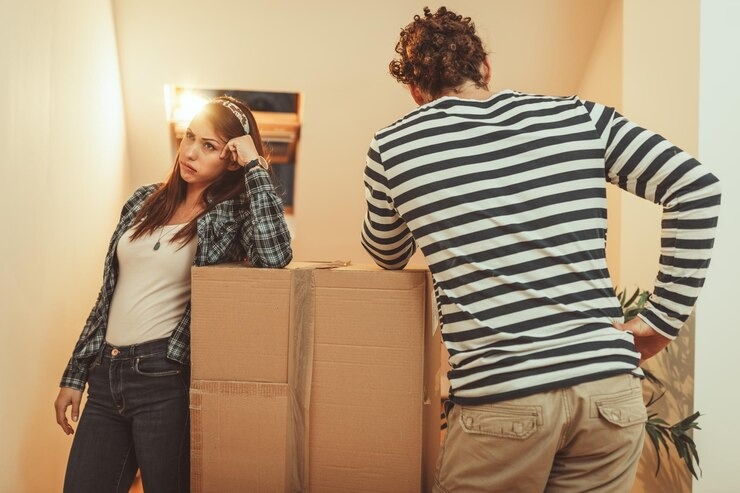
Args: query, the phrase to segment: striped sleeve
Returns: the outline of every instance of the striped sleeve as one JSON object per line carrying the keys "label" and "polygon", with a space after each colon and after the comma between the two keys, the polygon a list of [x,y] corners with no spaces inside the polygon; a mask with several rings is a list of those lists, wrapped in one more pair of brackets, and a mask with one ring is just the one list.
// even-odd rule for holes
{"label": "striped sleeve", "polygon": [[416,250],[416,244],[408,227],[395,208],[389,192],[384,169],[382,165],[377,141],[374,137],[367,155],[364,177],[367,212],[364,222],[361,239],[362,245],[378,265],[387,269],[402,269]]}
{"label": "striped sleeve", "polygon": [[704,282],[714,241],[720,202],[720,188],[718,179],[696,160],[661,136],[638,126],[610,108],[592,104],[586,106],[590,111],[592,119],[605,140],[606,179],[626,191],[663,206],[659,270],[654,289],[641,318],[661,334],[669,338],[675,338],[691,312]]}

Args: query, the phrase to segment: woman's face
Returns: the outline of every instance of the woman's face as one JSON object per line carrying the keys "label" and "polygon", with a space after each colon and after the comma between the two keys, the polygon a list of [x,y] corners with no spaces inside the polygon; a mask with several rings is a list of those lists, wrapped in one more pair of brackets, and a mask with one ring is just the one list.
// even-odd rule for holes
{"label": "woman's face", "polygon": [[235,169],[239,166],[228,159],[221,159],[219,156],[226,142],[217,135],[213,126],[204,114],[198,114],[190,123],[180,144],[179,151],[179,160],[178,164],[180,175],[187,184],[189,189],[202,190],[219,179],[226,171]]}

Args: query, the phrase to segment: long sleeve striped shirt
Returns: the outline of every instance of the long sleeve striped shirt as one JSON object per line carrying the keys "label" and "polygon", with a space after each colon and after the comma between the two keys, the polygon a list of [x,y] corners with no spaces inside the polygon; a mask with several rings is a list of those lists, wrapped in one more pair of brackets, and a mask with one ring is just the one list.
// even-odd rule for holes
{"label": "long sleeve striped shirt", "polygon": [[576,98],[545,97],[505,91],[483,101],[444,97],[418,108],[374,135],[367,157],[365,172],[367,212],[362,233],[362,244],[380,267],[403,268],[418,245],[432,273],[443,338],[450,356],[450,397],[455,403],[468,404],[501,401],[623,373],[642,374],[632,335],[615,329],[612,324],[623,317],[606,265],[606,181],[663,206],[659,273],[642,318],[660,334],[674,339],[693,308],[710,260],[720,198],[719,181],[697,161],[659,135],[635,125],[613,109]]}
{"label": "long sleeve striped shirt", "polygon": [[[246,190],[238,197],[219,203],[197,220],[197,234],[198,242],[193,265],[202,266],[220,263],[247,260],[256,267],[283,267],[292,260],[291,238],[286,224],[281,200],[276,194],[268,173],[258,165],[245,173]],[[111,239],[104,264],[103,283],[96,302],[88,318],[62,377],[60,386],[84,390],[90,364],[104,343],[110,306],[117,279],[118,267],[116,248],[119,240],[128,229],[133,226],[135,217],[148,198],[160,185],[146,185],[136,190],[123,207],[120,219]],[[182,317],[168,341],[167,357],[184,364],[189,364],[191,305],[188,301]]]}

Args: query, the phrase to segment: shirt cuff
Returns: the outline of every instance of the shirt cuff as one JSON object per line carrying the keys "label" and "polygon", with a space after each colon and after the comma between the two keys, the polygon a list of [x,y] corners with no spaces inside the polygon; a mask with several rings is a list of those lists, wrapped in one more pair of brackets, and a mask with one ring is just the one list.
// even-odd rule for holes
{"label": "shirt cuff", "polygon": [[663,320],[660,316],[646,308],[646,310],[636,315],[657,332],[663,336],[673,341],[678,335],[679,330],[674,327]]}
{"label": "shirt cuff", "polygon": [[70,361],[64,373],[60,382],[60,387],[66,387],[81,391],[84,391],[88,376],[88,369],[80,367],[72,361]]}

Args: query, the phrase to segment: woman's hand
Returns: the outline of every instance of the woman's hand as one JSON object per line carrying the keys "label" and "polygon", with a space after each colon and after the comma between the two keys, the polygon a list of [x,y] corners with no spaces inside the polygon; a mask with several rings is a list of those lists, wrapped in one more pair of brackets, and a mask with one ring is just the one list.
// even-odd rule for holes
{"label": "woman's hand", "polygon": [[659,333],[638,316],[625,323],[613,323],[614,327],[620,330],[633,333],[636,350],[641,354],[641,364],[661,351],[672,341]]}
{"label": "woman's hand", "polygon": [[244,135],[239,137],[229,140],[222,150],[219,156],[222,160],[228,157],[233,161],[237,163],[241,166],[244,166],[260,156],[256,148],[253,140],[250,135]]}
{"label": "woman's hand", "polygon": [[71,415],[72,421],[77,422],[79,417],[79,409],[82,397],[82,391],[65,387],[61,387],[54,404],[56,415],[56,421],[67,435],[74,434],[74,430],[67,420],[66,413],[67,407],[72,406]]}

